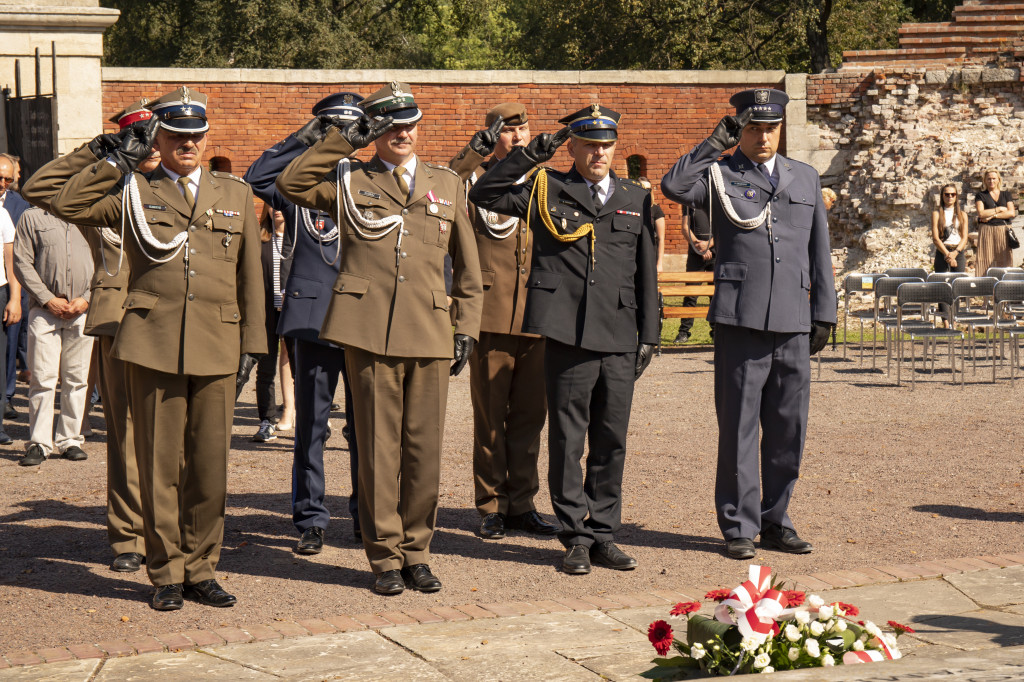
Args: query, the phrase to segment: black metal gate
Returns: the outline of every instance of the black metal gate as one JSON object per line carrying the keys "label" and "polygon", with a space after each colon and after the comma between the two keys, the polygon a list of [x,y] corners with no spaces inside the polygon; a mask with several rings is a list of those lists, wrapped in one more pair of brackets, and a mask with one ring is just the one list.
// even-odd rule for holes
{"label": "black metal gate", "polygon": [[35,60],[35,96],[22,96],[20,65],[20,60],[15,60],[15,91],[13,95],[8,87],[3,90],[7,148],[9,153],[20,157],[20,175],[23,180],[31,176],[34,172],[57,156],[56,58],[55,49],[52,49],[53,81],[52,94],[42,95],[40,53],[36,47]]}

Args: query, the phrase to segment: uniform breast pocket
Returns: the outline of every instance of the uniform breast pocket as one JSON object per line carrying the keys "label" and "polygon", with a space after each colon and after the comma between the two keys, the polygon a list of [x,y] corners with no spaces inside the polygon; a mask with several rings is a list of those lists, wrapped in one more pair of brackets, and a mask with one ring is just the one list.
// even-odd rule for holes
{"label": "uniform breast pocket", "polygon": [[[358,215],[364,221],[379,221],[400,212],[400,209],[394,207],[390,201],[382,196],[368,196],[361,194],[354,194],[353,199]],[[350,224],[348,228],[351,232],[352,228]]]}
{"label": "uniform breast pocket", "polygon": [[438,246],[447,250],[449,240],[454,219],[453,207],[431,202],[425,205],[422,210],[425,214],[426,228],[423,235],[424,242]]}
{"label": "uniform breast pocket", "polygon": [[641,217],[624,214],[618,214],[613,217],[612,224],[612,228],[613,232],[624,232],[639,236],[641,232]]}
{"label": "uniform breast pocket", "polygon": [[791,224],[795,227],[810,229],[813,223],[814,212],[816,202],[811,197],[791,196],[789,205]]}
{"label": "uniform breast pocket", "polygon": [[563,204],[553,204],[548,207],[549,213],[558,231],[564,234],[570,234],[576,231],[580,225],[589,220],[589,216],[584,215],[578,208]]}
{"label": "uniform breast pocket", "polygon": [[233,262],[237,261],[242,236],[243,220],[241,216],[230,217],[215,213],[212,217],[210,228],[216,240],[212,248],[212,258]]}

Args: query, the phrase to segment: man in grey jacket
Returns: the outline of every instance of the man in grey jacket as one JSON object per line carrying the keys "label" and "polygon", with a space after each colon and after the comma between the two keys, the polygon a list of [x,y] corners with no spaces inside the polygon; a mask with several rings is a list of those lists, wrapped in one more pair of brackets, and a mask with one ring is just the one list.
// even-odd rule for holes
{"label": "man in grey jacket", "polygon": [[[799,554],[811,552],[812,544],[798,537],[786,510],[798,477],[806,430],[810,388],[810,356],[822,349],[836,320],[836,303],[827,224],[818,173],[808,165],[777,155],[787,95],[779,90],[760,88],[738,92],[730,99],[737,115],[724,117],[709,138],[679,160],[661,182],[666,197],[694,208],[709,204],[716,247],[715,294],[707,318],[715,324],[715,398],[719,432],[716,508],[729,557],[748,560],[755,555],[753,539],[760,533],[761,547]],[[718,157],[738,143],[739,148],[732,156]],[[758,447],[759,425],[761,433],[759,468]]]}

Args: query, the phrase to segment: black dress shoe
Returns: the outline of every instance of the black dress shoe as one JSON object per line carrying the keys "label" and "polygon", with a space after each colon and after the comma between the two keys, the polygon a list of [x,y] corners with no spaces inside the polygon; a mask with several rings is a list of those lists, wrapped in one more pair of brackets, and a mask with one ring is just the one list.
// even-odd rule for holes
{"label": "black dress shoe", "polygon": [[772,549],[788,553],[799,554],[804,554],[812,552],[814,546],[809,542],[801,539],[793,529],[771,524],[762,529],[760,536],[760,546],[765,549]]}
{"label": "black dress shoe", "polygon": [[590,549],[590,555],[591,561],[595,564],[607,567],[616,570],[631,570],[637,567],[637,562],[634,558],[627,555],[612,542],[600,542],[593,545]]}
{"label": "black dress shoe", "polygon": [[375,592],[385,595],[395,595],[400,594],[405,590],[405,585],[400,570],[388,570],[377,574],[373,588]]}
{"label": "black dress shoe", "polygon": [[16,420],[20,418],[20,414],[13,406],[10,402],[7,402],[4,413],[3,418],[9,420]]}
{"label": "black dress shoe", "polygon": [[304,530],[298,543],[295,550],[297,554],[306,555],[319,554],[322,550],[325,531],[321,528],[317,527],[311,527]]}
{"label": "black dress shoe", "polygon": [[415,564],[402,569],[401,574],[407,586],[418,591],[427,593],[436,592],[442,588],[442,584],[440,580],[432,574],[427,564]]}
{"label": "black dress shoe", "polygon": [[186,585],[184,590],[186,595],[207,606],[220,607],[232,607],[237,601],[236,597],[228,593],[219,585],[215,579],[208,579],[192,585]]}
{"label": "black dress shoe", "polygon": [[71,461],[83,461],[87,459],[87,453],[79,447],[75,445],[71,445],[62,452],[60,456],[62,458]]}
{"label": "black dress shoe", "polygon": [[488,513],[483,518],[479,530],[479,535],[485,539],[501,539],[505,537],[505,516],[500,513]]}
{"label": "black dress shoe", "polygon": [[726,554],[731,558],[739,560],[752,559],[755,555],[755,549],[753,541],[748,538],[735,538],[726,540]]}
{"label": "black dress shoe", "polygon": [[581,575],[590,573],[591,569],[591,565],[590,552],[588,547],[583,545],[573,545],[567,549],[563,557],[562,567],[565,573]]}
{"label": "black dress shoe", "polygon": [[554,535],[558,532],[559,527],[545,521],[534,509],[527,512],[507,517],[505,525],[507,529],[521,530],[535,535],[550,536]]}
{"label": "black dress shoe", "polygon": [[144,560],[144,556],[140,553],[130,552],[120,554],[111,562],[110,569],[117,572],[135,572],[139,570]]}
{"label": "black dress shoe", "polygon": [[36,444],[31,444],[27,449],[26,453],[19,462],[19,466],[37,466],[44,462],[47,458],[47,455],[40,445]]}
{"label": "black dress shoe", "polygon": [[168,611],[181,609],[183,606],[183,586],[180,584],[173,584],[158,587],[151,601],[151,605],[153,609],[161,611]]}

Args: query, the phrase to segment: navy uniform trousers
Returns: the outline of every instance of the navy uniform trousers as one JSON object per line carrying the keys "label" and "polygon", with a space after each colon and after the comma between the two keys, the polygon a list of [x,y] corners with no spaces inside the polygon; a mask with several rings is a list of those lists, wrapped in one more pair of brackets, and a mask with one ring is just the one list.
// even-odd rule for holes
{"label": "navy uniform trousers", "polygon": [[[803,332],[787,333],[765,331],[718,323],[715,334],[714,394],[719,430],[718,459],[715,498],[719,525],[726,540],[755,537],[769,523],[793,528],[787,510],[798,476],[805,437],[810,390],[809,335]],[[761,443],[758,447],[759,422],[761,429]]]}

